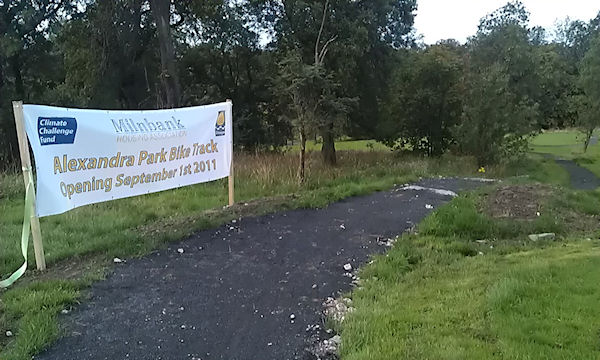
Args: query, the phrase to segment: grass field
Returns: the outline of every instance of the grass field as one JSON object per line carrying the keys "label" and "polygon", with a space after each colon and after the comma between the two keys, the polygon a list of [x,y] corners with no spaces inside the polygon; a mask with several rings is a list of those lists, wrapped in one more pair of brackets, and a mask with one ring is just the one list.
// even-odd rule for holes
{"label": "grass field", "polygon": [[[551,131],[541,134],[532,140],[531,145],[531,150],[536,153],[541,154],[550,154],[564,159],[573,160],[583,167],[587,168],[600,177],[600,143],[592,144],[584,154],[584,137],[582,133],[576,130],[564,130],[562,131]],[[596,131],[596,137],[600,133]]]}
{"label": "grass field", "polygon": [[[285,154],[242,155],[236,157],[236,197],[242,204],[230,209],[222,209],[227,200],[226,181],[211,183],[145,196],[83,207],[65,214],[41,219],[42,232],[49,269],[47,273],[41,275],[32,270],[13,288],[0,294],[0,334],[10,329],[16,336],[9,339],[0,335],[0,355],[1,360],[28,359],[58,336],[56,317],[60,310],[77,302],[89,284],[103,276],[103,269],[111,264],[113,257],[127,258],[144,255],[168,242],[183,238],[192,231],[218,225],[239,216],[260,214],[289,208],[306,207],[321,207],[331,202],[347,197],[390,188],[394,184],[400,184],[414,180],[421,176],[444,175],[476,175],[475,161],[470,159],[449,157],[427,160],[421,158],[399,157],[389,152],[367,151],[341,151],[339,155],[339,166],[333,169],[324,169],[318,153],[309,154],[307,182],[301,186],[296,179],[297,156],[293,153]],[[4,277],[20,266],[19,243],[22,222],[24,192],[21,177],[16,175],[1,175],[0,181],[0,274]]]}
{"label": "grass field", "polygon": [[[539,194],[541,216],[532,220],[496,219],[486,214],[486,194],[463,196],[437,211],[418,227],[417,234],[403,236],[388,254],[376,257],[374,263],[361,271],[362,287],[350,294],[355,310],[341,327],[342,339],[342,360],[423,359],[600,359],[597,322],[589,320],[599,318],[600,274],[596,270],[600,264],[600,243],[596,215],[600,213],[600,193],[575,193],[557,188],[549,188]],[[555,242],[532,242],[526,237],[529,233],[556,231],[560,240]]]}
{"label": "grass field", "polygon": [[572,146],[577,147],[581,145],[581,150],[583,150],[583,146],[584,136],[582,132],[575,130],[559,130],[555,131],[548,131],[541,134],[534,138],[531,143],[533,147],[554,146]]}

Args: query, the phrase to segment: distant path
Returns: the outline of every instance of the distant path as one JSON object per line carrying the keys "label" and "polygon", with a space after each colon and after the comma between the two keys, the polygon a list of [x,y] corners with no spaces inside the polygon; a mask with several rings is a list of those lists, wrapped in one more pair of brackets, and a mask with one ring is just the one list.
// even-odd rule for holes
{"label": "distant path", "polygon": [[[314,359],[305,349],[319,338],[332,337],[321,330],[314,330],[313,325],[322,325],[322,303],[329,296],[335,297],[351,289],[351,279],[345,275],[344,265],[350,263],[354,270],[365,264],[371,254],[386,251],[380,242],[404,232],[425,217],[431,210],[450,200],[452,196],[426,191],[397,189],[367,196],[351,198],[318,210],[296,210],[273,215],[243,219],[216,229],[203,231],[180,243],[141,259],[131,260],[116,267],[107,280],[95,284],[91,291],[91,299],[70,314],[61,317],[66,326],[67,336],[35,359],[75,360],[94,359],[186,359],[269,360]],[[483,184],[474,180],[437,179],[422,181],[419,185],[458,192],[478,187]]]}
{"label": "distant path", "polygon": [[582,190],[594,190],[600,186],[600,180],[594,173],[587,169],[579,165],[573,161],[569,160],[556,159],[555,161],[563,167],[570,174],[571,187],[575,189]]}
{"label": "distant path", "polygon": [[[549,159],[553,159],[569,173],[570,179],[571,187],[578,190],[594,190],[600,187],[600,179],[592,172],[588,169],[581,166],[574,161],[562,159],[558,156],[547,153],[538,153]],[[553,148],[573,148],[581,146],[582,150],[584,145],[580,144],[575,145],[554,145],[542,146],[540,147]],[[598,145],[599,140],[599,136],[593,136],[590,141],[590,146]]]}

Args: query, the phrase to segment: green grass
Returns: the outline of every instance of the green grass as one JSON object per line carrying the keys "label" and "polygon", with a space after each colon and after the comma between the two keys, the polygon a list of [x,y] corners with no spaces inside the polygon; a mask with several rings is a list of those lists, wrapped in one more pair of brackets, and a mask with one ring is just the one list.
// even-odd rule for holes
{"label": "green grass", "polygon": [[554,131],[548,131],[541,134],[532,139],[531,144],[533,146],[578,146],[583,144],[584,139],[584,135],[582,132],[575,130],[558,130]]}
{"label": "green grass", "polygon": [[[411,264],[405,254],[397,255],[399,259],[387,260],[386,264],[397,271],[404,268],[407,272],[393,281],[388,274],[373,282],[382,284],[369,284],[368,289],[357,291],[352,298],[356,309],[343,327],[342,359],[516,359],[594,359],[600,356],[597,343],[598,325],[591,320],[600,317],[600,309],[596,306],[600,293],[598,286],[600,275],[596,270],[600,264],[600,243],[571,243],[565,247],[553,247],[521,253],[517,255],[464,257],[461,253],[438,255],[420,266]],[[375,271],[376,275],[392,273],[391,268]]]}
{"label": "green grass", "polygon": [[518,254],[507,258],[499,264],[498,269],[509,268],[489,291],[487,300],[493,332],[503,341],[502,352],[507,358],[519,359],[532,358],[547,358],[584,359],[598,358],[600,351],[598,347],[598,325],[589,319],[597,319],[600,314],[599,308],[592,306],[600,297],[600,274],[596,270],[600,264],[600,248],[598,242],[569,244],[565,247],[553,247],[549,249]]}
{"label": "green grass", "polygon": [[508,164],[498,165],[489,169],[494,173],[500,173],[507,177],[515,178],[512,181],[521,182],[535,182],[558,185],[568,186],[570,183],[570,176],[566,170],[552,159],[536,153],[531,153],[521,159],[516,160]]}
{"label": "green grass", "polygon": [[[474,160],[449,156],[438,159],[426,159],[395,155],[389,152],[369,151],[341,151],[339,155],[339,166],[333,169],[324,168],[317,153],[309,154],[306,184],[299,185],[296,176],[297,156],[293,154],[240,155],[236,157],[236,200],[249,206],[237,206],[231,209],[221,209],[227,202],[226,181],[205,184],[144,196],[83,207],[64,214],[40,219],[49,273],[41,274],[30,270],[16,286],[0,294],[0,359],[28,359],[58,336],[56,313],[76,302],[91,281],[102,277],[104,268],[110,265],[113,257],[128,258],[144,255],[170,241],[181,239],[193,231],[218,225],[239,216],[258,215],[284,209],[303,207],[319,207],[347,197],[390,188],[394,184],[401,184],[422,177],[435,175],[475,175],[477,170]],[[17,175],[0,175],[0,274],[4,277],[21,265],[19,243],[22,220],[24,197],[22,178]],[[8,339],[2,336],[7,329],[17,336]],[[32,249],[28,258],[33,262]]]}
{"label": "green grass", "polygon": [[549,154],[564,159],[572,160],[576,162],[581,166],[587,168],[600,177],[600,144],[591,145],[584,154],[584,137],[581,132],[574,130],[569,131],[551,131],[541,134],[532,140],[531,145],[531,151],[538,154]]}
{"label": "green grass", "polygon": [[[575,240],[599,237],[597,220],[590,216],[600,212],[599,193],[576,192],[555,188],[552,196],[543,200],[543,215],[534,221],[493,219],[482,211],[483,199],[490,190],[459,197],[446,206],[437,210],[418,227],[417,234],[402,236],[388,254],[375,257],[374,262],[360,272],[361,286],[350,295],[355,309],[341,326],[342,341],[341,356],[343,360],[452,359],[600,359],[598,340],[600,325],[590,320],[600,317],[597,303],[600,298],[600,274],[596,270],[600,264],[600,240]],[[527,237],[531,232],[555,232],[560,236],[557,242],[530,242]]]}
{"label": "green grass", "polygon": [[18,337],[2,355],[2,360],[14,360],[31,358],[31,354],[35,354],[42,350],[45,345],[56,339],[59,335],[58,329],[56,325],[58,313],[67,307],[76,303],[80,296],[80,291],[89,285],[90,277],[88,280],[72,281],[53,280],[35,283],[29,286],[18,288],[7,293],[3,296],[2,303],[3,314],[1,318],[4,322],[15,321],[19,323]]}

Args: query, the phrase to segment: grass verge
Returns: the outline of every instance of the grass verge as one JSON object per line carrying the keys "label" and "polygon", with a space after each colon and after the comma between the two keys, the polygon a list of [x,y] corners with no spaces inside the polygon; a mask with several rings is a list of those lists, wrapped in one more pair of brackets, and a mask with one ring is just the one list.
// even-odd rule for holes
{"label": "grass verge", "polygon": [[[417,228],[417,233],[403,236],[388,254],[379,256],[360,273],[361,285],[351,295],[355,309],[341,326],[342,343],[341,356],[343,360],[390,359],[535,359],[599,359],[598,334],[600,328],[596,322],[590,320],[600,317],[600,310],[596,305],[600,295],[598,267],[600,263],[600,246],[597,216],[600,212],[599,192],[574,192],[558,187],[531,187],[512,185],[462,196],[436,211]],[[521,203],[521,209],[498,209],[498,191],[504,196],[513,193],[516,199],[523,197],[523,190],[537,189],[537,198],[532,208],[530,199]],[[531,242],[526,235],[541,232],[556,232],[559,240]],[[536,216],[522,218],[513,214],[528,214],[536,211]]]}

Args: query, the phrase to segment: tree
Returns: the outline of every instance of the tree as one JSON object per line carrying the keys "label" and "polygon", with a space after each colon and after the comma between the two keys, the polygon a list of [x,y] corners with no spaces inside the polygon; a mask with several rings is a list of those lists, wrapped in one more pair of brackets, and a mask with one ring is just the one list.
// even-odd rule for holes
{"label": "tree", "polygon": [[[324,31],[328,18],[330,0],[326,0],[323,11],[320,28],[315,42],[314,57],[314,67],[318,69],[324,69],[326,54],[330,51],[330,45],[336,41],[339,35],[332,35],[328,39],[324,38]],[[337,161],[335,146],[335,122],[332,117],[324,117],[323,122],[320,127],[323,140],[322,149],[322,155],[325,163],[331,165],[335,165]],[[327,92],[331,90],[330,86],[322,88],[323,92]]]}
{"label": "tree", "polygon": [[[297,80],[311,74],[308,78],[315,80],[319,77],[324,81],[319,81],[320,85],[329,85],[334,72],[326,67],[325,59],[331,51],[333,46],[346,39],[340,39],[339,25],[345,24],[348,19],[344,0],[326,0],[323,5],[318,1],[293,0],[284,2],[282,12],[285,16],[278,21],[277,28],[279,45],[296,55],[284,59],[284,64],[290,59],[301,59],[303,63],[311,66],[303,66],[305,70],[298,74]],[[335,139],[335,124],[334,119],[326,117],[316,117],[309,115],[310,121],[308,122],[313,128],[319,130],[323,139],[322,156],[325,163],[334,166],[336,162]],[[325,92],[334,89],[330,86],[316,86],[312,91],[320,91],[316,96],[320,98],[326,96]],[[309,101],[315,105],[320,102]],[[308,111],[312,114],[317,114],[312,110]],[[301,144],[307,140],[301,138]],[[313,77],[319,73],[318,77]]]}
{"label": "tree", "polygon": [[160,50],[161,68],[160,78],[161,80],[161,97],[162,103],[160,107],[171,108],[179,106],[181,99],[181,90],[178,71],[176,64],[174,42],[171,30],[171,0],[150,0],[150,5],[155,21],[158,34],[158,38]]}
{"label": "tree", "polygon": [[414,30],[413,26],[417,4],[416,0],[372,0],[359,2],[359,11],[362,18],[361,25],[367,34],[366,41],[356,45],[362,50],[357,56],[357,62],[355,70],[349,73],[350,77],[343,85],[350,90],[351,96],[359,99],[357,108],[349,115],[350,135],[362,138],[374,138],[380,123],[386,120],[386,115],[381,110],[381,104],[385,102],[390,90],[393,70],[405,65],[402,62],[409,52],[408,49],[414,48],[415,42]]}
{"label": "tree", "polygon": [[457,44],[448,42],[432,46],[422,51],[414,52],[403,66],[399,67],[393,76],[393,80],[389,96],[384,106],[385,120],[381,124],[378,138],[389,146],[398,146],[402,148],[408,145],[415,150],[431,156],[443,155],[453,141],[452,128],[459,124],[462,112],[463,82],[463,57],[461,49]]}
{"label": "tree", "polygon": [[523,153],[527,148],[527,137],[541,127],[539,103],[543,97],[536,46],[542,46],[544,42],[540,31],[529,28],[529,14],[520,1],[513,1],[482,19],[476,36],[469,40],[468,65],[465,72],[465,81],[468,91],[464,101],[463,119],[455,132],[459,148],[462,152],[476,156],[481,166],[510,159]]}
{"label": "tree", "polygon": [[581,109],[579,123],[586,136],[585,147],[586,152],[594,131],[600,124],[600,35],[591,40],[589,52],[588,50],[583,60],[581,70],[580,83],[584,93],[580,105]]}
{"label": "tree", "polygon": [[278,149],[285,145],[291,136],[291,125],[281,117],[282,109],[277,101],[273,83],[274,73],[277,73],[277,57],[275,51],[261,48],[259,29],[268,24],[263,21],[264,3],[257,4],[239,1],[232,3],[211,0],[205,1],[178,2],[176,11],[181,17],[179,31],[185,38],[192,39],[181,51],[179,63],[183,93],[183,104],[189,105],[223,101],[228,98],[235,100],[234,108],[235,144],[237,149],[249,151]]}
{"label": "tree", "polygon": [[553,128],[563,128],[573,125],[577,114],[572,105],[573,96],[577,95],[580,91],[577,85],[577,67],[570,63],[562,45],[554,43],[541,45],[535,48],[535,57],[537,60],[537,78],[539,82],[540,93],[538,98],[540,114],[539,123],[539,127],[546,129]]}
{"label": "tree", "polygon": [[571,21],[568,17],[562,24],[559,24],[556,30],[556,38],[557,42],[565,47],[567,56],[572,63],[577,64],[581,62],[588,51],[590,49],[591,41],[600,31],[600,11],[597,16],[588,23],[580,20]]}
{"label": "tree", "polygon": [[503,69],[507,72],[510,87],[512,92],[519,97],[520,101],[534,105],[540,97],[540,90],[535,49],[532,43],[532,35],[531,30],[528,26],[529,20],[529,14],[520,1],[514,1],[490,14],[481,21],[477,35],[469,41],[470,53],[470,68],[477,69],[485,69],[494,64],[501,64]]}
{"label": "tree", "polygon": [[318,65],[308,65],[303,62],[301,55],[297,52],[290,52],[279,64],[279,73],[277,85],[277,93],[281,94],[281,101],[288,104],[288,109],[290,113],[290,119],[300,138],[300,158],[298,176],[300,183],[304,182],[305,178],[306,140],[310,131],[318,128],[322,123],[321,118],[334,118],[348,112],[352,104],[353,99],[340,98],[335,95],[335,91],[338,86],[331,75],[328,75],[323,67]]}
{"label": "tree", "polygon": [[164,104],[160,96],[160,61],[154,48],[156,43],[156,32],[153,26],[153,20],[146,8],[148,4],[143,0],[117,0],[96,3],[89,6],[83,15],[66,23],[58,34],[56,42],[62,56],[65,73],[64,81],[57,89],[52,102],[70,106],[127,109],[159,108]]}
{"label": "tree", "polygon": [[[336,96],[342,99],[356,98],[361,100],[362,113],[370,113],[367,117],[354,116],[356,127],[376,127],[368,122],[378,121],[379,116],[370,110],[377,111],[376,104],[386,87],[375,82],[387,77],[389,66],[381,70],[380,66],[387,62],[388,50],[410,43],[408,35],[412,29],[415,5],[415,0],[384,0],[362,1],[336,0],[325,1],[309,0],[290,0],[281,3],[278,19],[275,24],[276,44],[285,53],[291,50],[299,51],[305,64],[315,64],[315,47],[327,48],[325,60],[320,63],[340,86],[336,88]],[[336,160],[335,147],[335,139],[340,117],[319,119],[319,130],[323,139],[322,153],[325,163],[334,164]],[[370,52],[379,56],[370,60],[367,54]],[[370,79],[371,83],[367,86],[361,79]]]}
{"label": "tree", "polygon": [[63,75],[60,59],[55,50],[52,37],[56,29],[66,17],[75,15],[78,10],[79,1],[55,0],[38,0],[36,1],[0,1],[0,161],[0,169],[6,166],[17,158],[18,150],[16,135],[12,113],[11,100],[36,101],[44,101],[60,83]]}
{"label": "tree", "polygon": [[303,61],[300,55],[296,52],[290,52],[279,64],[279,73],[277,87],[282,97],[281,101],[288,104],[289,111],[291,112],[291,122],[298,133],[300,140],[300,152],[298,174],[298,179],[301,184],[305,179],[306,145],[308,131],[313,128],[320,111],[322,104],[325,100],[322,95],[331,85],[331,79],[326,76],[322,67],[311,65],[306,65]]}
{"label": "tree", "polygon": [[459,148],[465,153],[476,156],[481,166],[509,159],[524,153],[527,145],[527,136],[541,127],[539,104],[543,96],[539,74],[539,61],[535,48],[543,43],[538,32],[528,28],[529,14],[520,1],[513,1],[482,19],[476,36],[469,40],[469,56],[465,76],[468,92],[465,101],[462,123],[456,130]]}
{"label": "tree", "polygon": [[528,142],[527,138],[535,128],[535,123],[537,115],[537,108],[526,103],[516,94],[511,89],[510,77],[500,63],[489,67],[470,74],[469,89],[465,102],[463,117],[461,124],[456,128],[455,133],[459,148],[463,153],[475,156],[480,166],[484,166],[513,158],[527,151]]}

